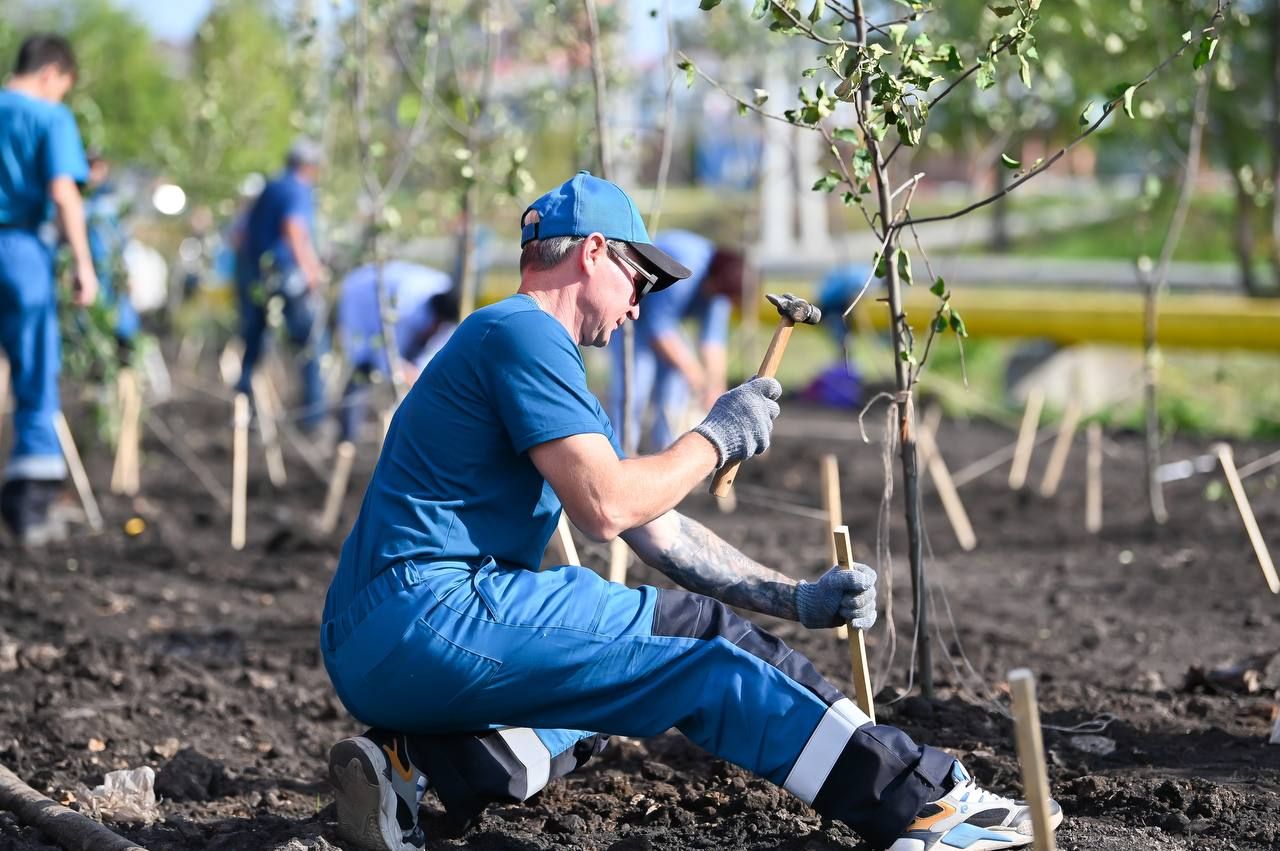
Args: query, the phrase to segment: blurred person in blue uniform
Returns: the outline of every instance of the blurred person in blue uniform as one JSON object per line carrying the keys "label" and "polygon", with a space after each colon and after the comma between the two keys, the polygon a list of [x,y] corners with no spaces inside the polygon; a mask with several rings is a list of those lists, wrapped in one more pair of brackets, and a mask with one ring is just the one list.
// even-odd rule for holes
{"label": "blurred person in blue uniform", "polygon": [[0,491],[0,515],[21,545],[37,545],[65,537],[65,527],[48,511],[67,472],[53,422],[60,407],[58,382],[61,358],[52,252],[37,235],[52,208],[72,256],[76,303],[86,307],[96,299],[99,284],[86,231],[84,206],[78,186],[88,178],[88,163],[73,115],[61,102],[76,80],[77,66],[71,45],[61,36],[46,34],[29,36],[21,45],[12,75],[0,94],[0,342],[9,361],[15,406],[14,419],[15,440]]}
{"label": "blurred person in blue uniform", "polygon": [[[650,298],[635,324],[635,362],[629,426],[638,430],[645,425],[646,412],[653,412],[648,435],[637,432],[637,445],[656,452],[666,448],[678,435],[691,405],[703,414],[726,389],[727,344],[732,303],[741,298],[744,258],[739,252],[717,247],[712,241],[687,230],[670,230],[656,234],[653,243],[692,271],[689,276]],[[609,415],[616,428],[622,427],[623,388],[623,341],[620,333],[609,343],[614,365],[608,393]],[[690,319],[697,325],[697,343],[689,338],[681,325]]]}
{"label": "blurred person in blue uniform", "polygon": [[130,298],[127,273],[124,261],[124,249],[129,237],[122,219],[122,202],[114,184],[110,180],[111,165],[101,152],[92,148],[88,151],[89,175],[84,203],[88,241],[99,283],[101,300],[114,314],[114,330],[122,361],[127,362],[139,329],[139,318]]}
{"label": "blurred person in blue uniform", "polygon": [[337,305],[337,327],[352,373],[344,391],[340,413],[340,441],[355,441],[366,416],[371,382],[377,377],[390,377],[378,292],[379,274],[394,324],[391,331],[393,345],[400,362],[401,378],[407,386],[411,386],[423,368],[447,341],[458,320],[458,303],[453,281],[445,273],[422,265],[399,261],[383,263],[380,273],[376,264],[367,264],[352,271],[341,282]]}
{"label": "blurred person in blue uniform", "polygon": [[864,397],[862,377],[852,360],[850,319],[842,315],[867,282],[871,271],[868,267],[857,264],[846,264],[834,268],[825,276],[819,287],[817,304],[822,312],[821,325],[826,328],[839,352],[838,358],[817,374],[801,392],[800,396],[807,401],[838,408],[851,409],[860,407]]}
{"label": "blurred person in blue uniform", "polygon": [[323,383],[319,359],[328,349],[328,338],[320,316],[323,308],[322,286],[325,275],[314,245],[314,184],[318,176],[322,157],[318,144],[301,138],[290,147],[284,171],[266,184],[248,211],[239,239],[236,261],[236,281],[244,349],[242,367],[237,390],[251,396],[252,373],[261,358],[267,330],[268,301],[279,296],[283,301],[283,318],[288,337],[297,349],[302,382],[303,412],[298,425],[307,432],[322,423],[325,412]]}

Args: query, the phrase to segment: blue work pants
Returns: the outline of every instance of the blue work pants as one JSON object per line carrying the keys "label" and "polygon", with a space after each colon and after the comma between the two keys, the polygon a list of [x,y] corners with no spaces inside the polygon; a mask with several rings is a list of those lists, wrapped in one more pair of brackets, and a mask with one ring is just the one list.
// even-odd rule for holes
{"label": "blue work pants", "polygon": [[0,229],[0,343],[9,361],[14,403],[14,443],[4,479],[60,480],[66,476],[66,465],[54,426],[55,415],[60,411],[59,380],[61,352],[52,259],[48,250],[33,232],[17,229]]}
{"label": "blue work pants", "polygon": [[[325,412],[324,384],[319,361],[328,350],[328,331],[318,322],[321,301],[307,287],[287,287],[278,293],[284,299],[283,318],[288,337],[297,350],[298,366],[301,374],[303,411],[298,423],[306,430],[311,430],[322,422]],[[252,267],[257,264],[248,264],[241,260],[237,273],[237,286],[244,351],[240,378],[236,390],[252,397],[252,374],[262,356],[267,332],[267,302],[273,294]]]}
{"label": "blue work pants", "polygon": [[924,804],[947,791],[953,759],[943,751],[916,745],[902,730],[874,724],[801,656],[776,637],[706,596],[645,586],[628,589],[579,566],[562,566],[539,572],[503,567],[488,559],[474,564],[459,562],[403,563],[384,572],[353,599],[327,601],[321,639],[323,659],[338,696],[355,717],[370,726],[410,734],[410,754],[452,815],[469,816],[490,802],[524,800],[598,751],[607,735],[654,736],[674,727],[703,749],[781,785],[823,814],[846,822],[877,847],[892,843]]}

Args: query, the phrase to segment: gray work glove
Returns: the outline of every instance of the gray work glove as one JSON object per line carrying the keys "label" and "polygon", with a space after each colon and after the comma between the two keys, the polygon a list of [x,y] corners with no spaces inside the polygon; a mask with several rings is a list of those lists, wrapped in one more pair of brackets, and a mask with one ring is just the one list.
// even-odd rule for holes
{"label": "gray work glove", "polygon": [[795,602],[800,623],[811,629],[830,628],[845,624],[857,629],[870,629],[876,621],[876,572],[868,566],[855,562],[850,570],[835,565],[816,582],[801,581],[796,587]]}
{"label": "gray work glove", "polygon": [[704,436],[715,448],[719,458],[717,469],[732,461],[740,461],[765,451],[768,447],[774,418],[779,415],[780,409],[776,401],[781,395],[781,385],[774,379],[757,377],[725,393],[718,398],[706,418],[692,430]]}

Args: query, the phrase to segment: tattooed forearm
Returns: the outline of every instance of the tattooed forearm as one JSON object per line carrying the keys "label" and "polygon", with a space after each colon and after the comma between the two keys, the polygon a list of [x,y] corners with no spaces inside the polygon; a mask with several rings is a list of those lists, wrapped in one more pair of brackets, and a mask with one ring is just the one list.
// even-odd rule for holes
{"label": "tattooed forearm", "polygon": [[676,512],[670,512],[670,518],[678,522],[670,525],[667,534],[655,535],[636,548],[638,556],[685,588],[720,600],[731,605],[791,620],[797,619],[795,604],[795,581],[752,560],[701,524]]}

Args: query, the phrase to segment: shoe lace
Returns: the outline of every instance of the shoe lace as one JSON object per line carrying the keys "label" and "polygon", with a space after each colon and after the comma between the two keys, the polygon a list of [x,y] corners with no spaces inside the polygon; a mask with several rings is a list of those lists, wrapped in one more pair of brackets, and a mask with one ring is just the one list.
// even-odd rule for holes
{"label": "shoe lace", "polygon": [[1012,799],[984,789],[973,782],[969,782],[966,790],[958,796],[958,801],[975,805],[1000,805],[1012,807],[1016,806],[1016,802]]}

